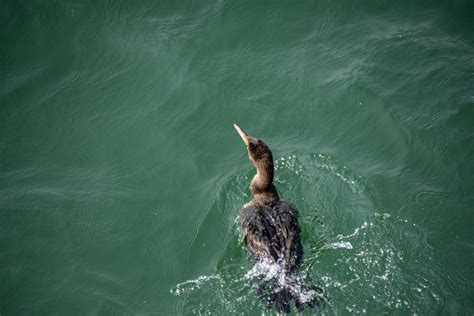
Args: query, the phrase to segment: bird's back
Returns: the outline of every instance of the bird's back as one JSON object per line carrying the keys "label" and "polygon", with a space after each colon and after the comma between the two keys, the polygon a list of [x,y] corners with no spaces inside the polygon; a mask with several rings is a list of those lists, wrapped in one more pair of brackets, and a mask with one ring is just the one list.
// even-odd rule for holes
{"label": "bird's back", "polygon": [[264,205],[266,206],[257,207],[250,203],[243,206],[240,213],[239,219],[240,225],[245,235],[245,242],[248,249],[256,260],[271,259],[278,263],[284,264],[286,271],[292,271],[301,263],[303,254],[300,238],[300,228],[298,224],[298,213],[295,207],[291,203],[281,200],[275,202],[272,206]]}

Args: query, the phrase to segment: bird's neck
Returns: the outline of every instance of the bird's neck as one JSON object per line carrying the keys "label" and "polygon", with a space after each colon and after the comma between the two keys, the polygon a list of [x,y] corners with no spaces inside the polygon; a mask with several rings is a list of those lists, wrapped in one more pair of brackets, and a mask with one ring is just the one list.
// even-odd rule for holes
{"label": "bird's neck", "polygon": [[263,205],[265,204],[270,205],[274,202],[280,200],[276,189],[273,184],[274,170],[273,160],[270,155],[269,159],[265,159],[260,161],[255,164],[257,170],[257,174],[253,178],[251,182],[250,187],[253,197],[253,204]]}

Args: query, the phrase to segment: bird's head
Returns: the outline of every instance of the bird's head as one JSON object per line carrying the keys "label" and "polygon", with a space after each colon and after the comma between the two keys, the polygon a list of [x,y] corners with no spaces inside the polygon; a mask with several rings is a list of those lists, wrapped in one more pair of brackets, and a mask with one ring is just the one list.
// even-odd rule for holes
{"label": "bird's head", "polygon": [[270,149],[264,142],[257,138],[248,135],[236,124],[233,125],[241,137],[246,146],[248,152],[249,158],[255,166],[263,164],[267,164],[269,162],[273,163],[272,153]]}

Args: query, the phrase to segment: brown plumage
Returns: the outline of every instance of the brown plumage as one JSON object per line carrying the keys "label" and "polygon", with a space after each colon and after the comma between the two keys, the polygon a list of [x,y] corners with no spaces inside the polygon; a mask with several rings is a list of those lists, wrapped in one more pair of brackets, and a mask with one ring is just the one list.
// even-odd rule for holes
{"label": "brown plumage", "polygon": [[[298,212],[292,204],[279,198],[278,192],[273,184],[274,170],[272,153],[269,147],[262,141],[243,132],[239,125],[233,124],[246,145],[250,160],[256,168],[257,173],[253,178],[250,185],[250,189],[253,197],[250,203],[243,206],[239,216],[239,223],[244,233],[246,245],[253,258],[257,261],[270,260],[280,265],[286,273],[291,274],[302,261],[303,251],[300,239],[300,228],[298,224]],[[276,308],[279,312],[289,312],[292,300],[298,309],[302,309],[303,305],[291,292],[289,288],[280,288],[267,299],[270,308],[274,303]]]}

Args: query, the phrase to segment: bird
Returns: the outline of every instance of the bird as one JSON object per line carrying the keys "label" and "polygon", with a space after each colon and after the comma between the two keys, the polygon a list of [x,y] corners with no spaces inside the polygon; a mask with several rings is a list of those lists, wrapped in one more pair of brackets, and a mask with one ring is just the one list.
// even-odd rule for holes
{"label": "bird", "polygon": [[[283,274],[290,275],[301,265],[303,258],[303,249],[300,236],[301,230],[298,221],[298,212],[294,205],[287,201],[281,199],[273,182],[274,178],[274,164],[272,152],[267,144],[261,140],[246,133],[236,124],[233,125],[245,144],[249,159],[256,169],[256,173],[250,183],[250,191],[252,195],[252,200],[241,208],[238,221],[243,234],[246,247],[255,261],[260,262],[267,260],[279,266]],[[275,307],[277,311],[287,313],[291,311],[292,301],[299,312],[305,305],[314,306],[314,301],[302,302],[290,287],[281,286],[275,278],[272,293],[267,296],[267,308]],[[256,292],[264,290],[261,288]]]}

